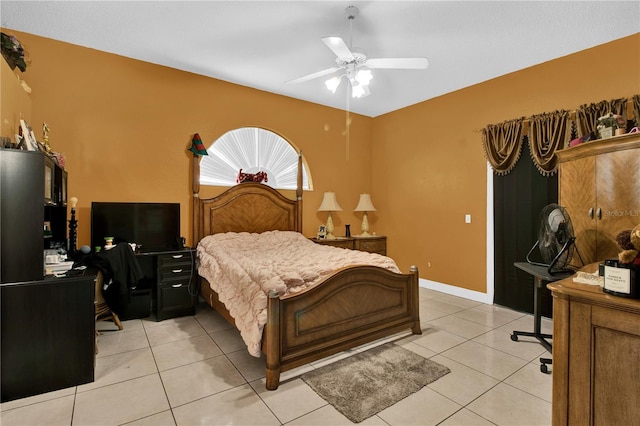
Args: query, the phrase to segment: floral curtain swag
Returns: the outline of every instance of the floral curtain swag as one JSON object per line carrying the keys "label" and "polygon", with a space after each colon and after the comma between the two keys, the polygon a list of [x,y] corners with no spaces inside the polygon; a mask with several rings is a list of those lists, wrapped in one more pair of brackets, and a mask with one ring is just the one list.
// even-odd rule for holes
{"label": "floral curtain swag", "polygon": [[556,151],[568,147],[572,138],[583,140],[591,140],[597,138],[599,126],[607,125],[607,120],[612,121],[613,128],[626,125],[626,117],[631,118],[635,126],[640,125],[640,94],[629,98],[623,98],[582,105],[574,112],[563,110],[535,115],[530,117],[511,120],[495,125],[487,125],[482,131],[482,140],[485,156],[496,175],[504,175],[510,172],[520,157],[525,132],[529,140],[531,158],[542,175],[551,176],[557,172],[557,160]]}

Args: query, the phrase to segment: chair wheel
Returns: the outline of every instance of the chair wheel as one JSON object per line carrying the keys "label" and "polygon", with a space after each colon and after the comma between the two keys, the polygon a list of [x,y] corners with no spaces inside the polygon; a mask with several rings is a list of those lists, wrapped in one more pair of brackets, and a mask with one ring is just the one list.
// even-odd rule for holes
{"label": "chair wheel", "polygon": [[545,364],[541,364],[540,367],[540,371],[545,374],[549,374],[548,366]]}
{"label": "chair wheel", "polygon": [[518,339],[518,336],[515,334],[511,334],[510,337],[512,341],[516,341],[517,343]]}

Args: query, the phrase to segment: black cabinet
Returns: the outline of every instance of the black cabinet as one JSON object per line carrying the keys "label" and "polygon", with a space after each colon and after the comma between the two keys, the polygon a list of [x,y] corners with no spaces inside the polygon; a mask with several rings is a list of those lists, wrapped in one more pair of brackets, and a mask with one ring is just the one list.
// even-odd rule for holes
{"label": "black cabinet", "polygon": [[1,356],[0,360],[1,400],[3,402],[91,382],[94,380],[95,336],[94,302],[95,298],[95,274],[87,272],[83,275],[70,277],[48,278],[36,281],[0,284],[1,322]]}
{"label": "black cabinet", "polygon": [[14,150],[0,150],[0,268],[0,283],[36,280],[43,278],[44,203],[44,156],[38,153]]}
{"label": "black cabinet", "polygon": [[195,249],[186,249],[176,252],[164,253],[157,255],[157,279],[155,289],[155,314],[158,321],[165,319],[186,315],[193,315],[195,312],[195,304],[198,292],[195,283]]}
{"label": "black cabinet", "polygon": [[[149,309],[154,313],[157,321],[181,316],[194,314],[198,291],[195,268],[196,250],[191,248],[177,250],[141,253],[137,254],[137,258],[146,277],[139,282],[137,287],[132,293],[132,302],[140,302],[141,306],[137,306],[131,309],[136,311],[138,319],[142,317],[142,311],[146,306],[148,317]],[[150,293],[150,306],[144,301],[143,296]]]}
{"label": "black cabinet", "polygon": [[[52,159],[42,152],[36,152],[6,149],[0,149],[0,283],[30,281],[43,279],[44,272],[43,249],[47,248],[66,247],[66,220],[67,216],[66,203],[62,202],[63,187],[66,183],[66,173]],[[45,222],[48,228],[45,235]],[[66,198],[66,188],[63,194]]]}
{"label": "black cabinet", "polygon": [[156,287],[156,307],[155,311],[157,320],[186,315],[193,315],[195,312],[195,304],[198,292],[197,292],[195,268],[195,250],[189,250],[188,253],[179,253],[165,254],[158,256],[158,279]]}

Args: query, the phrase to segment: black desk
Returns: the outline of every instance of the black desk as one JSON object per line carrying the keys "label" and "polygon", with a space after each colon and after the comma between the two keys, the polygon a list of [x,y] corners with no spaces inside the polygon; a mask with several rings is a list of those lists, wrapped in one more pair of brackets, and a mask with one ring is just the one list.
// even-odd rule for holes
{"label": "black desk", "polygon": [[2,342],[1,349],[1,401],[3,402],[70,387],[94,381],[95,345],[95,272],[88,269],[81,274],[62,277],[47,276],[42,280],[0,284],[0,309]]}
{"label": "black desk", "polygon": [[[545,282],[553,282],[573,276],[574,272],[559,272],[554,274],[550,274],[547,266],[534,265],[527,262],[515,262],[514,266],[519,269],[530,274],[534,277],[534,332],[514,331],[511,335],[511,340],[518,341],[518,336],[527,336],[536,338],[549,352],[552,352],[552,344],[546,339],[551,339],[553,335],[541,333],[541,315],[542,303],[540,295],[540,291],[543,287]],[[540,358],[541,365],[540,370],[544,373],[548,373],[547,365],[552,363],[551,358]]]}

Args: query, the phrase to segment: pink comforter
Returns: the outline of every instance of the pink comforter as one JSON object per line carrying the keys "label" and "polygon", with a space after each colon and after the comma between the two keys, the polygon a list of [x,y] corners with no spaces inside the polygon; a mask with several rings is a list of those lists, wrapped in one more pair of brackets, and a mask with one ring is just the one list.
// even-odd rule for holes
{"label": "pink comforter", "polygon": [[261,234],[239,233],[227,233],[208,236],[200,241],[197,250],[200,263],[198,273],[207,280],[233,317],[250,354],[256,357],[260,357],[262,332],[267,320],[267,294],[272,288],[282,293],[295,293],[318,283],[335,270],[346,266],[363,265],[375,265],[398,273],[400,272],[393,260],[387,257],[376,254],[315,244],[298,232],[269,231]]}

